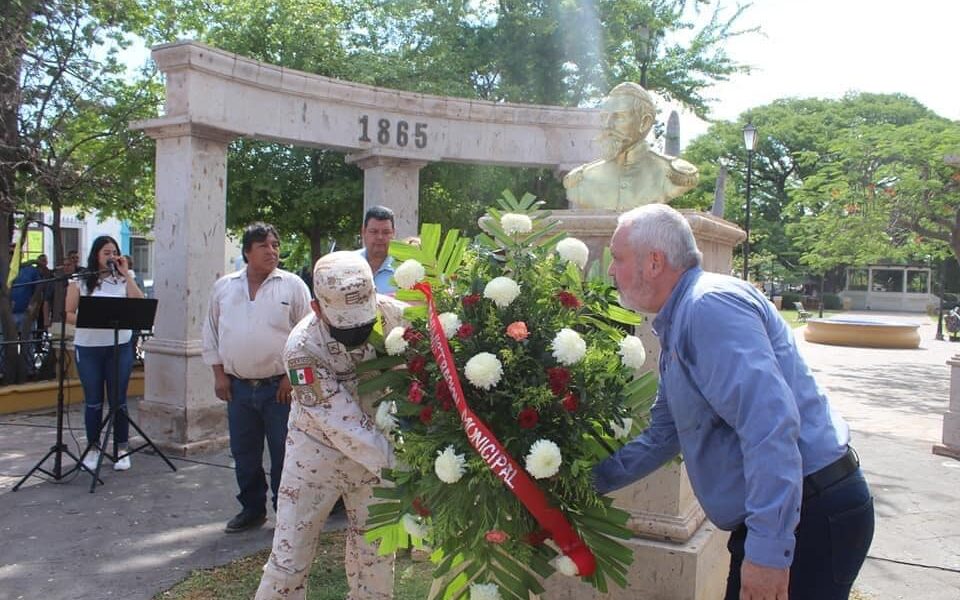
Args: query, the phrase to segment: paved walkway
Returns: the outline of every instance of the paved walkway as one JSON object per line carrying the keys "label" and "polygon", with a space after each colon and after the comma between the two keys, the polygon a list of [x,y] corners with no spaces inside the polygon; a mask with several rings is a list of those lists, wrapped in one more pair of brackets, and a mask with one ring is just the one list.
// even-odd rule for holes
{"label": "paved walkway", "polygon": [[[53,411],[0,417],[0,599],[148,599],[183,578],[190,570],[222,564],[270,546],[272,526],[231,536],[221,532],[224,524],[237,510],[231,459],[226,451],[187,460],[172,459],[179,469],[173,473],[159,457],[138,453],[129,472],[104,471],[104,485],[89,493],[90,476],[79,474],[56,484],[33,477],[15,494],[11,489],[55,442]],[[948,403],[949,373],[944,361],[960,351],[960,344],[933,340],[935,329],[928,318],[898,314],[896,318],[921,323],[922,347],[917,350],[884,350],[835,347],[801,343],[802,349],[837,410],[852,424],[854,439],[876,499],[878,519],[874,544],[856,587],[877,600],[955,600],[960,597],[960,461],[932,455],[931,446],[941,440],[942,415]],[[68,398],[66,443],[76,452],[75,438],[82,438],[81,397]]]}

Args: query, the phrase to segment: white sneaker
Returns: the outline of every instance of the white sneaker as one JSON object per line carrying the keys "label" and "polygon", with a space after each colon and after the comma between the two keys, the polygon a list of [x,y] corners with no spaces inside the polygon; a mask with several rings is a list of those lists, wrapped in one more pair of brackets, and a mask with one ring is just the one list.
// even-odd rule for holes
{"label": "white sneaker", "polygon": [[129,456],[122,456],[119,460],[115,462],[113,467],[115,471],[125,471],[131,469],[131,460]]}
{"label": "white sneaker", "polygon": [[90,450],[82,461],[85,468],[91,472],[95,471],[97,464],[99,460],[100,454],[98,450]]}

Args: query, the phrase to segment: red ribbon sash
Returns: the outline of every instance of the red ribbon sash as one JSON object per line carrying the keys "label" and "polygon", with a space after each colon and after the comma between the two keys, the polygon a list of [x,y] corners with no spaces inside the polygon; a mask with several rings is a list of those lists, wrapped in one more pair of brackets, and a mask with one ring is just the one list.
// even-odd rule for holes
{"label": "red ribbon sash", "polygon": [[529,511],[544,530],[548,531],[561,550],[578,566],[578,576],[587,577],[594,573],[596,566],[595,557],[573,529],[561,511],[549,504],[543,492],[509,454],[488,428],[470,409],[466,402],[451,351],[439,320],[429,282],[420,282],[413,287],[422,292],[426,298],[428,309],[428,318],[431,349],[440,371],[450,390],[463,424],[467,439],[497,477],[510,489]]}

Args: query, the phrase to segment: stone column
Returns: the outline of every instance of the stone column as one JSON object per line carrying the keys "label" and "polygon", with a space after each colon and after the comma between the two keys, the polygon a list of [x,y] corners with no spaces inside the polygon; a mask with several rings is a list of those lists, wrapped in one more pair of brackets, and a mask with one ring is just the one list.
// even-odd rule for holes
{"label": "stone column", "polygon": [[419,177],[419,172],[428,162],[391,157],[370,153],[347,155],[346,162],[355,164],[364,170],[364,214],[368,208],[377,205],[382,205],[392,209],[395,214],[395,226],[397,239],[418,235]]}
{"label": "stone column", "polygon": [[183,455],[225,446],[228,442],[225,405],[214,396],[212,372],[202,361],[202,328],[212,285],[224,272],[224,251],[227,147],[233,137],[231,133],[185,121],[171,120],[165,123],[160,119],[144,131],[157,140],[156,157],[155,277],[154,294],[159,301],[154,337],[146,343],[145,396],[139,407],[138,421],[149,437],[164,450]]}
{"label": "stone column", "polygon": [[[729,556],[725,546],[728,535],[706,520],[704,512],[696,500],[685,469],[681,463],[675,461],[636,483],[612,494],[616,506],[630,513],[628,525],[636,535],[626,544],[634,550],[634,561],[627,575],[628,586],[622,589],[611,583],[609,593],[603,594],[577,579],[555,576],[545,582],[546,591],[541,597],[559,600],[604,599],[619,600],[715,600],[722,597],[729,565]],[[742,230],[719,217],[690,210],[682,210],[692,229],[703,256],[704,270],[730,274],[733,248],[746,237]],[[600,257],[616,226],[617,213],[612,211],[557,210],[552,213],[561,223],[561,229],[585,242],[591,250],[591,261]],[[648,351],[647,365],[656,369],[660,348],[650,326],[652,319],[648,317],[637,332]]]}
{"label": "stone column", "polygon": [[933,450],[934,454],[960,459],[960,354],[957,354],[947,361],[951,371],[950,395],[948,408],[943,419],[942,444],[934,445]]}
{"label": "stone column", "polygon": [[[948,410],[944,415],[942,439],[943,444],[933,446],[933,453],[960,459],[960,354],[955,354],[947,363],[951,370],[950,396]],[[948,155],[943,159],[946,164],[955,168],[960,174],[960,155]]]}

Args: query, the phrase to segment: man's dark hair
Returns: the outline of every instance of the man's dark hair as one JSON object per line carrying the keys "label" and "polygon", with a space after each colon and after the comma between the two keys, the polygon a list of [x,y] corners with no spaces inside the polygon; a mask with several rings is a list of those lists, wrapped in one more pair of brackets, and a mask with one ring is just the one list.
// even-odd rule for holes
{"label": "man's dark hair", "polygon": [[363,223],[363,227],[366,228],[371,219],[380,220],[390,220],[391,226],[395,228],[395,219],[394,212],[389,208],[379,205],[369,207],[365,214]]}
{"label": "man's dark hair", "polygon": [[244,263],[248,263],[246,253],[251,250],[253,243],[266,241],[271,234],[279,241],[279,235],[276,229],[273,225],[262,222],[254,222],[247,226],[242,237],[242,254]]}

